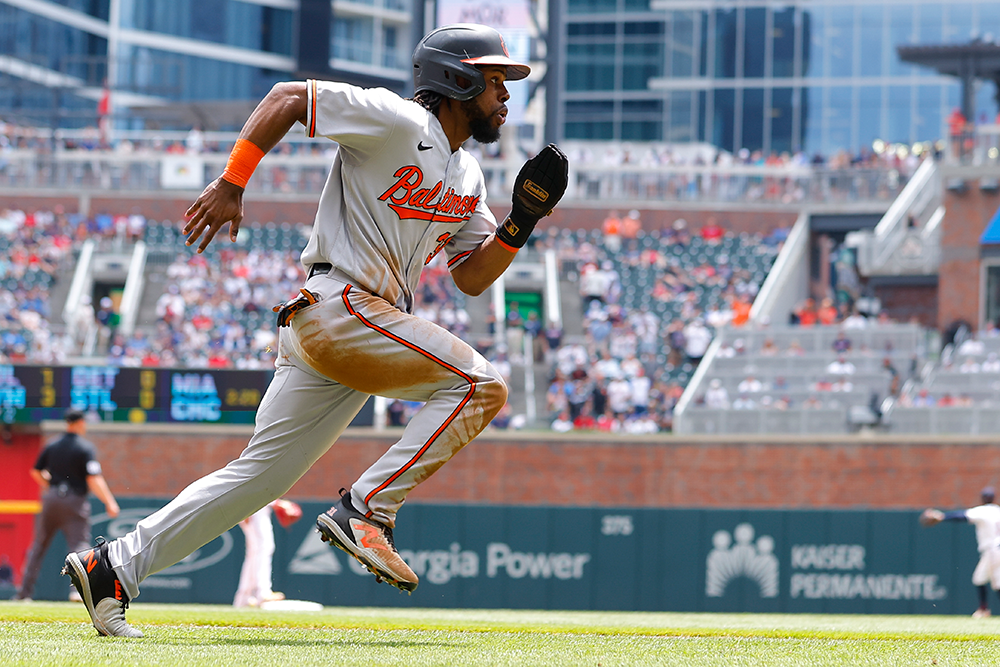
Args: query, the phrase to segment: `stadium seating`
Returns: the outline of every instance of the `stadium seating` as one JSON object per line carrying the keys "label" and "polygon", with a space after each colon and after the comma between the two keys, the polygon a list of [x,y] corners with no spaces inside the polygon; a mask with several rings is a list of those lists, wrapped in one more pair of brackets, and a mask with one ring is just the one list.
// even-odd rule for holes
{"label": "stadium seating", "polygon": [[[696,371],[696,364],[671,347],[667,329],[672,323],[685,323],[711,310],[726,311],[737,293],[752,297],[766,277],[780,247],[761,235],[727,234],[716,242],[659,230],[643,231],[621,241],[621,248],[611,247],[600,230],[559,230],[532,238],[532,245],[558,244],[563,262],[578,274],[588,263],[599,266],[613,276],[602,308],[616,323],[604,344],[595,346],[586,320],[581,335],[564,337],[565,345],[582,343],[589,353],[585,367],[594,367],[597,349],[614,349],[618,335],[636,336],[634,316],[644,312],[656,321],[655,346],[637,355],[652,384],[648,410],[659,431],[671,428],[675,403]],[[739,342],[743,355],[713,357],[702,375],[705,381],[718,378],[734,400],[739,394],[739,383],[752,371],[768,388],[746,396],[760,406],[779,401],[772,410],[716,410],[695,404],[688,406],[687,423],[701,432],[822,432],[851,430],[851,408],[870,405],[872,392],[883,398],[889,392],[889,376],[880,366],[887,355],[896,368],[908,370],[922,343],[921,334],[908,329],[876,327],[854,336],[852,389],[838,392],[816,388],[827,375],[824,368],[835,356],[830,349],[837,327],[747,329],[725,328],[725,342]],[[121,351],[111,362],[134,364],[147,348],[201,351],[176,363],[205,364],[210,346],[232,355],[228,363],[268,365],[273,358],[273,321],[270,306],[294,293],[303,278],[297,261],[309,227],[285,222],[254,222],[243,225],[237,245],[214,244],[197,260],[209,263],[209,278],[184,293],[189,305],[186,322],[170,324],[166,333],[154,322],[139,322],[140,336],[134,341],[118,341]],[[983,406],[1000,401],[1000,378],[983,373],[973,379],[944,364],[907,387],[907,396],[926,386],[939,393],[952,386]],[[423,316],[452,318],[466,307],[465,297],[455,288],[444,267],[434,264],[426,269],[417,298]],[[193,257],[181,234],[182,222],[147,220],[143,237],[148,247],[150,265],[184,265]],[[3,351],[14,358],[29,360],[52,359],[53,348],[72,350],[58,341],[60,323],[55,323],[56,345],[50,336],[42,352],[34,331],[8,331]],[[53,289],[57,271],[34,266],[0,277],[2,286],[16,296]],[[251,255],[254,268],[270,267],[271,273],[246,279],[249,296],[225,294],[215,277],[232,275],[234,265]],[[896,430],[927,424],[933,428],[952,428],[961,418],[940,415],[941,408],[915,419],[901,419],[904,410],[921,410],[900,402],[884,424]],[[794,343],[801,348],[800,356],[766,356],[758,353],[766,337],[782,350]],[[16,234],[0,234],[0,247],[10,254],[23,244]],[[210,326],[189,327],[192,310],[202,311]],[[588,374],[591,390],[605,391],[609,380]],[[622,415],[616,428],[625,429],[627,420],[638,418],[645,408]],[[975,428],[991,428],[988,414],[976,412]],[[59,231],[68,236],[74,229],[66,218]],[[180,282],[174,280],[162,284],[164,294]],[[93,228],[94,220],[77,218],[75,222]],[[821,407],[801,407],[818,398]],[[4,314],[10,322],[18,317],[8,309]],[[671,290],[659,289],[669,277]],[[998,340],[988,351],[1000,351]],[[449,327],[462,334],[463,326]],[[551,349],[550,362],[559,351]]]}
{"label": "stadium seating", "polygon": [[[690,403],[682,407],[681,430],[686,433],[846,433],[861,427],[890,426],[888,419],[883,425],[880,412],[886,399],[892,396],[892,374],[884,365],[886,360],[901,376],[926,356],[926,332],[915,324],[873,325],[866,328],[845,331],[853,348],[843,356],[853,368],[849,374],[839,375],[829,365],[839,358],[832,345],[843,330],[840,326],[789,327],[769,327],[757,330],[728,328],[720,333],[719,349],[740,350],[732,356],[708,354],[699,371],[698,382],[689,387]],[[743,392],[743,398],[754,401],[758,410],[722,409],[706,404],[706,394],[710,382],[726,390],[730,403],[740,395],[739,385],[750,375],[763,384],[758,392]],[[760,353],[766,339],[777,353]],[[849,390],[839,392],[837,378],[842,378],[841,387],[849,383]]]}
{"label": "stadium seating", "polygon": [[[607,339],[595,340],[597,330],[589,319],[585,320],[583,336],[565,336],[564,346],[582,345],[589,355],[577,373],[585,373],[593,391],[606,392],[610,379],[594,373],[598,349],[608,352],[619,348],[615,338],[622,336],[640,337],[641,317],[651,316],[656,326],[652,347],[637,354],[645,373],[652,380],[651,397],[648,410],[659,431],[671,428],[672,410],[678,396],[694,372],[696,366],[681,352],[671,350],[667,328],[672,323],[685,324],[709,311],[729,312],[729,303],[740,293],[751,297],[761,285],[777,254],[776,246],[766,243],[763,236],[727,234],[716,242],[707,242],[699,236],[640,230],[634,237],[620,240],[620,247],[611,243],[600,230],[552,230],[537,243],[556,249],[562,261],[565,275],[578,275],[587,271],[605,272],[607,290],[600,297],[600,308],[590,315],[599,323],[606,318],[614,322]],[[643,407],[619,416],[619,423],[612,428],[626,430],[631,420],[645,414],[647,408]],[[551,359],[559,357],[559,350],[554,350],[550,356],[550,378],[555,376],[555,364]],[[671,288],[664,289],[668,277]]]}

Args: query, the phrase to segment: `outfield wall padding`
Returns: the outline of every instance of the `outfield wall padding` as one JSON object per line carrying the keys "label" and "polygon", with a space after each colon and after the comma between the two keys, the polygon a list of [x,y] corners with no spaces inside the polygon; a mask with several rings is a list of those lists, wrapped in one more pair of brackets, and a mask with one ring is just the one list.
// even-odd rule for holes
{"label": "outfield wall padding", "polygon": [[[320,541],[312,520],[325,504],[304,503],[305,518],[286,530],[275,524],[274,588],[292,598],[316,601],[325,605],[599,610],[934,614],[968,614],[977,606],[971,575],[977,560],[973,527],[949,522],[932,528],[921,528],[916,511],[852,510],[746,510],[552,507],[407,504],[398,517],[395,542],[422,581],[411,597],[376,581],[343,553]],[[242,531],[236,527],[175,566],[145,580],[137,602],[232,603],[244,550]],[[110,520],[95,501],[95,534],[117,537],[164,503],[166,499],[128,498],[118,519]],[[37,591],[39,599],[66,599],[68,578],[57,576],[66,550],[60,535],[49,551]],[[1000,613],[995,593],[990,600]]]}

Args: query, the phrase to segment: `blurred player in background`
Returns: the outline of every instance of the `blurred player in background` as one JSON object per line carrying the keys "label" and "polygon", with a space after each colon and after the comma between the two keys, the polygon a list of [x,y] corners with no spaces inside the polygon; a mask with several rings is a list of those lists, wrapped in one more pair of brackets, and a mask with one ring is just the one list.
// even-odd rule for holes
{"label": "blurred player in background", "polygon": [[[107,512],[112,518],[119,515],[119,507],[103,476],[93,443],[85,439],[87,425],[84,413],[78,410],[70,410],[65,414],[66,434],[43,448],[30,474],[42,490],[42,504],[40,513],[36,516],[33,540],[23,569],[21,586],[13,599],[26,601],[32,598],[43,559],[52,539],[58,531],[62,532],[70,549],[85,549],[91,540],[90,518],[91,510],[88,494],[93,492],[104,504]],[[78,592],[71,589],[70,600],[80,600]]]}
{"label": "blurred player in background", "polygon": [[526,78],[530,68],[511,60],[499,32],[484,26],[463,23],[434,30],[422,39],[413,53],[414,98],[406,101],[390,91],[314,80],[276,84],[245,123],[222,176],[209,184],[188,211],[183,233],[202,253],[226,224],[234,243],[243,217],[243,190],[260,159],[299,121],[310,137],[324,136],[338,143],[310,238],[301,258],[308,277],[299,297],[277,306],[279,338],[275,375],[257,411],[255,431],[245,451],[233,463],[195,482],[124,537],[66,557],[65,570],[82,594],[95,627],[103,635],[142,636],[125,621],[125,609],[146,577],[171,566],[286,492],[339,437],[372,394],[424,403],[393,446],[367,469],[331,509],[316,518],[322,537],[355,557],[379,579],[408,592],[418,587],[418,577],[399,555],[392,536],[397,513],[409,492],[441,467],[488,425],[506,403],[507,388],[500,374],[479,352],[444,328],[412,315],[414,295],[423,267],[443,250],[456,287],[473,297],[482,293],[506,270],[540,218],[548,215],[565,192],[569,161],[551,144],[525,163],[514,181],[510,214],[499,226],[487,203],[482,167],[462,146],[470,137],[480,143],[496,142],[507,116],[505,81]]}
{"label": "blurred player in background", "polygon": [[275,545],[273,526],[271,521],[272,513],[283,527],[288,527],[302,517],[302,511],[298,504],[284,499],[276,499],[239,523],[245,538],[245,555],[237,591],[233,603],[233,607],[259,607],[266,603],[285,599],[284,594],[272,590],[272,568]]}
{"label": "blurred player in background", "polygon": [[920,521],[923,526],[932,526],[943,521],[959,521],[971,523],[975,526],[977,542],[980,559],[973,573],[972,582],[978,589],[979,599],[979,606],[972,617],[981,618],[992,616],[987,601],[987,584],[1000,593],[1000,507],[995,502],[995,489],[989,485],[981,491],[981,505],[964,510],[945,512],[935,509],[927,509],[921,514]]}

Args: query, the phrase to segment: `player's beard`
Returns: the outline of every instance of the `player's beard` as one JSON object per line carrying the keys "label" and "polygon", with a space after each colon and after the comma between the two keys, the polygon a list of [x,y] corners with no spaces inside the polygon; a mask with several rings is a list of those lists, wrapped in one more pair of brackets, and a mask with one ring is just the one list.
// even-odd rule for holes
{"label": "player's beard", "polygon": [[461,106],[469,121],[469,127],[471,131],[473,139],[480,143],[487,144],[496,142],[499,140],[501,132],[501,126],[494,126],[495,111],[488,114],[481,109],[475,98],[461,102]]}

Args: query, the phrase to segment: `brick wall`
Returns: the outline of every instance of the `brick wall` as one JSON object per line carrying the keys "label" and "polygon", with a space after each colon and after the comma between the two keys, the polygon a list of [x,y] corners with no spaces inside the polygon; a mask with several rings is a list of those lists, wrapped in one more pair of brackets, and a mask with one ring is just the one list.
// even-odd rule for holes
{"label": "brick wall", "polygon": [[930,328],[938,328],[939,324],[938,301],[938,284],[924,285],[896,285],[876,284],[874,288],[874,293],[880,300],[883,308],[897,322],[908,322],[915,320],[922,326]]}
{"label": "brick wall", "polygon": [[968,180],[964,192],[946,190],[945,199],[946,214],[942,224],[941,261],[939,272],[939,291],[938,295],[939,327],[944,330],[953,322],[960,319],[967,321],[975,327],[979,326],[980,276],[980,248],[979,239],[987,224],[1000,205],[1000,195],[994,192],[980,190],[978,180]]}
{"label": "brick wall", "polygon": [[[976,503],[981,487],[1000,482],[1000,444],[993,439],[957,439],[918,437],[811,437],[808,442],[789,438],[729,439],[654,437],[629,441],[604,437],[488,433],[480,437],[410,495],[413,502],[508,505],[763,508],[885,508],[960,507]],[[170,426],[147,425],[140,434],[128,425],[95,425],[88,436],[98,444],[104,470],[114,493],[123,496],[173,496],[194,479],[224,465],[239,454],[249,438],[249,430],[238,426],[207,433]],[[289,496],[301,500],[335,499],[338,489],[349,484],[394,441],[394,436],[366,430],[350,430],[293,488]]]}

